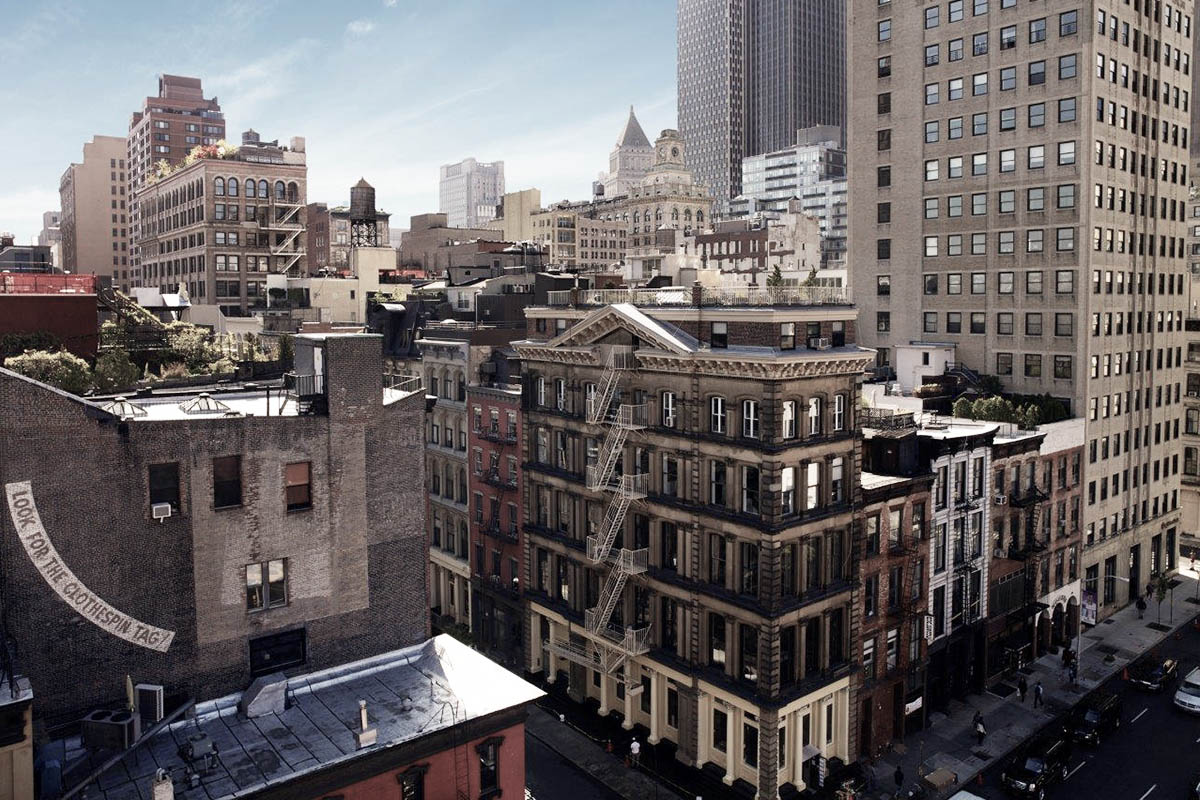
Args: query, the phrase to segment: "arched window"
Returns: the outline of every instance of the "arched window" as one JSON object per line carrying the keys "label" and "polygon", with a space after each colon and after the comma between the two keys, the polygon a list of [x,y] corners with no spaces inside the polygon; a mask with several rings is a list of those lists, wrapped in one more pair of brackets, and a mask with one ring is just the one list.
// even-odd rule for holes
{"label": "arched window", "polygon": [[696,220],[697,224],[702,224],[704,220],[704,214],[702,210],[696,210]]}
{"label": "arched window", "polygon": [[225,196],[225,179],[221,177],[216,177],[214,180],[214,196]]}
{"label": "arched window", "polygon": [[679,208],[671,208],[671,222],[679,222]]}
{"label": "arched window", "polygon": [[262,199],[266,199],[269,197],[268,188],[268,182],[265,180],[258,180],[258,198]]}
{"label": "arched window", "polygon": [[288,202],[296,203],[299,202],[299,192],[298,185],[294,182],[290,182],[287,186],[287,198]]}
{"label": "arched window", "polygon": [[450,464],[446,464],[444,468],[444,477],[443,496],[453,499],[454,495],[454,475],[453,468]]}
{"label": "arched window", "polygon": [[286,193],[285,184],[281,181],[276,181],[274,185],[275,195],[275,200],[285,200]]}
{"label": "arched window", "polygon": [[689,224],[692,220],[692,212],[690,208],[686,208],[684,212],[684,221]]}
{"label": "arched window", "polygon": [[228,196],[235,197],[239,196],[239,180],[235,177],[228,178],[227,191]]}
{"label": "arched window", "polygon": [[662,207],[657,207],[655,213],[655,222],[661,222],[663,218]]}
{"label": "arched window", "polygon": [[633,223],[635,223],[636,224],[640,222],[640,218],[639,213],[635,210],[633,217]]}

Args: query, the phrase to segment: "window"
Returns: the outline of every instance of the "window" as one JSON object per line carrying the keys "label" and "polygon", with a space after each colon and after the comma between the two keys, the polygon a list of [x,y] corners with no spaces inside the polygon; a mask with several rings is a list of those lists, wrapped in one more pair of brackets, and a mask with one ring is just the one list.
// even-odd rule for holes
{"label": "window", "polygon": [[952,195],[947,198],[947,216],[952,218],[957,217],[961,217],[963,212],[963,199],[961,195]]}
{"label": "window", "polygon": [[821,432],[821,398],[814,397],[809,399],[808,405],[809,435],[819,435]]}
{"label": "window", "polygon": [[1013,353],[997,353],[996,360],[996,369],[997,375],[1012,375],[1013,367]]}
{"label": "window", "polygon": [[788,400],[783,402],[782,427],[782,438],[787,439],[795,438],[796,434],[796,413],[797,405],[795,400]]}
{"label": "window", "polygon": [[988,153],[978,153],[972,155],[972,164],[971,175],[978,176],[987,174],[987,169]]}
{"label": "window", "polygon": [[676,427],[676,395],[672,392],[663,392],[661,398],[661,423],[663,427],[672,428]]}
{"label": "window", "polygon": [[972,134],[975,136],[986,135],[988,130],[987,117],[986,112],[980,112],[972,115]]}
{"label": "window", "polygon": [[1015,235],[1013,231],[1001,231],[997,233],[998,252],[1002,254],[1012,254],[1014,251],[1014,243]]}
{"label": "window", "polygon": [[1030,63],[1028,67],[1028,82],[1030,86],[1037,85],[1045,84],[1045,61],[1036,61]]}
{"label": "window", "polygon": [[925,66],[933,66],[938,64],[940,60],[939,49],[939,45],[935,44],[926,46],[925,51]]}
{"label": "window", "polygon": [[169,504],[173,513],[179,512],[180,508],[179,475],[178,463],[167,463],[163,464],[153,464],[148,467],[149,502],[152,506],[156,504]]}
{"label": "window", "polygon": [[1075,193],[1076,195],[1076,186],[1073,184],[1061,185],[1056,187],[1057,201],[1057,208],[1062,209],[1067,209],[1074,208],[1076,204]]}
{"label": "window", "polygon": [[890,187],[891,183],[891,170],[890,166],[879,166],[877,169],[877,188],[883,188]]}
{"label": "window", "polygon": [[712,747],[719,752],[725,753],[727,749],[727,733],[728,719],[727,714],[723,710],[714,708],[713,712],[712,741]]}
{"label": "window", "polygon": [[845,415],[846,395],[839,394],[834,396],[833,427],[833,431],[840,431],[844,430],[845,424]]}
{"label": "window", "polygon": [[247,611],[260,611],[287,605],[286,574],[286,559],[271,560],[245,566],[245,578]]}
{"label": "window", "polygon": [[1061,294],[1069,294],[1074,293],[1074,272],[1070,270],[1057,270],[1055,274],[1056,289],[1056,293]]}
{"label": "window", "polygon": [[888,92],[877,94],[877,113],[882,114],[890,113],[891,109],[891,93]]}
{"label": "window", "polygon": [[1033,128],[1043,127],[1045,124],[1045,103],[1036,103],[1028,105],[1028,114],[1027,121],[1028,127]]}
{"label": "window", "polygon": [[1000,131],[1016,130],[1016,108],[1007,108],[1000,111]]}
{"label": "window", "polygon": [[1074,238],[1075,228],[1058,228],[1056,231],[1056,249],[1061,252],[1072,251],[1075,249]]}
{"label": "window", "polygon": [[725,398],[718,396],[713,396],[710,400],[710,432],[722,434],[725,433],[726,416],[725,405]]}
{"label": "window", "polygon": [[1012,312],[999,312],[997,315],[997,333],[1000,335],[1013,335],[1013,316]]}
{"label": "window", "polygon": [[757,400],[743,400],[742,409],[742,434],[744,438],[758,439],[759,414],[758,404]]}
{"label": "window", "polygon": [[946,317],[946,329],[947,333],[961,333],[961,312],[947,312]]}
{"label": "window", "polygon": [[1043,211],[1045,202],[1044,195],[1044,188],[1040,187],[1027,188],[1027,211]]}
{"label": "window", "polygon": [[938,180],[939,174],[939,161],[935,159],[925,161],[925,181],[934,181]]}
{"label": "window", "polygon": [[998,272],[998,290],[999,294],[1013,294],[1015,281],[1013,272],[1008,271]]}
{"label": "window", "polygon": [[1042,336],[1042,314],[1039,312],[1030,312],[1025,314],[1025,336]]}
{"label": "window", "polygon": [[1073,326],[1073,314],[1069,313],[1055,313],[1055,336],[1066,337],[1070,337],[1074,335]]}
{"label": "window", "polygon": [[1033,170],[1044,168],[1044,145],[1034,145],[1027,148],[1027,168]]}
{"label": "window", "polygon": [[1076,34],[1078,29],[1078,11],[1072,10],[1059,14],[1059,35],[1063,37]]}
{"label": "window", "polygon": [[924,239],[924,253],[925,257],[936,257],[938,254],[938,236],[926,236]]}
{"label": "window", "polygon": [[878,41],[882,42],[891,40],[892,28],[891,19],[886,19],[878,22],[877,31]]}
{"label": "window", "polygon": [[781,350],[794,350],[796,345],[795,338],[795,322],[780,323],[780,342],[779,346]]}
{"label": "window", "polygon": [[938,312],[923,312],[923,333],[938,333]]}
{"label": "window", "polygon": [[891,149],[891,129],[882,129],[877,131],[877,151],[887,151]]}
{"label": "window", "polygon": [[1014,172],[1016,157],[1014,149],[1006,149],[1000,151],[1000,173]]}
{"label": "window", "polygon": [[[925,143],[936,143],[939,138],[939,122],[935,120],[933,121],[925,122]],[[882,221],[891,221],[889,220],[879,220]],[[936,87],[936,84],[932,85]]]}
{"label": "window", "polygon": [[939,7],[936,5],[925,8],[925,14],[924,27],[927,29],[936,28],[939,24]]}
{"label": "window", "polygon": [[1038,378],[1042,377],[1042,356],[1036,353],[1025,353],[1025,378]]}
{"label": "window", "polygon": [[999,212],[1007,214],[1015,212],[1015,191],[1011,190],[1004,190],[999,192],[998,199]]}
{"label": "window", "polygon": [[1003,91],[1010,91],[1016,89],[1016,70],[1014,66],[1000,69],[1000,89]]}
{"label": "window", "polygon": [[1058,100],[1058,123],[1074,122],[1076,119],[1076,98],[1065,98]]}
{"label": "window", "polygon": [[1068,55],[1060,56],[1058,60],[1058,76],[1060,80],[1064,80],[1076,77],[1077,73],[1077,54],[1070,54]]}
{"label": "window", "polygon": [[973,75],[973,80],[972,95],[977,96],[986,95],[988,92],[988,74],[986,73],[978,73]]}
{"label": "window", "polygon": [[987,314],[981,311],[971,311],[971,333],[987,333]]}
{"label": "window", "polygon": [[1016,26],[1008,26],[1001,29],[1000,34],[1000,46],[1001,50],[1005,50],[1015,48],[1017,35],[1016,32]]}
{"label": "window", "polygon": [[882,78],[891,76],[891,56],[883,56],[877,59],[877,77]]}
{"label": "window", "polygon": [[890,332],[890,312],[877,312],[877,331],[882,333],[883,332]]}
{"label": "window", "polygon": [[986,273],[980,272],[971,273],[971,294],[986,294]]}
{"label": "window", "polygon": [[[926,84],[925,89],[925,105],[933,105],[939,103],[939,83],[934,83]],[[928,123],[927,126],[927,141],[931,141],[928,138]],[[936,141],[936,134],[932,141]]]}
{"label": "window", "polygon": [[311,481],[311,462],[298,462],[285,465],[285,493],[286,507],[288,511],[312,508]]}
{"label": "window", "polygon": [[728,346],[727,323],[723,322],[711,322],[710,342],[711,348],[725,348]]}
{"label": "window", "polygon": [[1046,22],[1045,18],[1041,18],[1030,21],[1029,26],[1029,40],[1030,44],[1045,41],[1046,37]]}
{"label": "window", "polygon": [[961,139],[963,136],[963,117],[953,117],[948,120],[947,134],[947,138],[951,140]]}
{"label": "window", "polygon": [[425,800],[424,787],[424,777],[427,770],[425,766],[412,767],[397,775],[397,781],[400,787],[400,800]]}
{"label": "window", "polygon": [[1030,229],[1026,231],[1026,253],[1039,253],[1044,251],[1044,231],[1041,229]]}
{"label": "window", "polygon": [[501,739],[497,737],[487,740],[476,747],[479,760],[479,788],[482,793],[496,792],[500,789],[499,776],[499,759]]}
{"label": "window", "polygon": [[1072,379],[1072,359],[1070,356],[1058,355],[1054,355],[1054,377],[1057,379]]}
{"label": "window", "polygon": [[[745,513],[756,515],[760,513],[759,500],[759,481],[760,475],[758,467],[748,466],[742,466],[742,501],[741,510]],[[745,563],[742,568],[745,569]]]}
{"label": "window", "polygon": [[213,458],[213,474],[214,508],[223,508],[240,506],[242,502],[241,472],[240,474],[241,459],[239,455]]}
{"label": "window", "polygon": [[947,159],[948,178],[961,178],[963,175],[963,156],[954,156]]}
{"label": "window", "polygon": [[948,81],[948,100],[953,101],[963,99],[964,85],[963,78],[953,78]]}

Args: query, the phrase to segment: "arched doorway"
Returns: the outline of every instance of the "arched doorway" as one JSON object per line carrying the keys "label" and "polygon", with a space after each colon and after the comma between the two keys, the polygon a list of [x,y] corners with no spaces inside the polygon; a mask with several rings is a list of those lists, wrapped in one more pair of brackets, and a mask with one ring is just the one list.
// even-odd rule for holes
{"label": "arched doorway", "polygon": [[1065,604],[1060,603],[1055,605],[1051,622],[1051,642],[1052,646],[1057,647],[1062,646],[1066,640],[1066,611]]}

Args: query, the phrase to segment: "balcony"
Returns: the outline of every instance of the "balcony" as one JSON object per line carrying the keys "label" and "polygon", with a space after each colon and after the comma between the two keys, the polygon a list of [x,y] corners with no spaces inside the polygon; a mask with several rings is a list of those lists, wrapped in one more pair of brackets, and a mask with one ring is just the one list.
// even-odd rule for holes
{"label": "balcony", "polygon": [[504,526],[498,518],[492,518],[482,524],[482,529],[484,534],[499,541],[516,545],[519,541],[517,530],[509,526]]}
{"label": "balcony", "polygon": [[613,476],[608,483],[602,482],[598,466],[587,466],[586,485],[591,489],[595,491],[611,490],[620,494],[621,497],[631,500],[638,500],[643,499],[647,496],[649,488],[649,474],[623,475]]}
{"label": "balcony", "polygon": [[649,649],[649,627],[620,629],[609,625],[601,626],[596,609],[589,609],[584,611],[585,625],[588,630],[587,635],[597,641],[608,645],[620,651],[627,656],[635,656],[645,654]]}
{"label": "balcony", "polygon": [[515,444],[517,440],[517,436],[515,428],[510,428],[506,431],[502,431],[498,426],[491,426],[487,428],[480,428],[478,431],[479,436],[487,441],[499,444]]}
{"label": "balcony", "polygon": [[640,574],[646,572],[648,568],[648,549],[644,548],[633,549],[612,547],[604,553],[604,543],[601,537],[596,535],[588,535],[587,540],[587,551],[589,560],[594,562],[604,560],[626,574]]}
{"label": "balcony", "polygon": [[501,475],[498,468],[491,468],[486,471],[483,476],[483,480],[488,484],[503,491],[514,491],[517,487],[517,481],[515,476],[507,476]]}

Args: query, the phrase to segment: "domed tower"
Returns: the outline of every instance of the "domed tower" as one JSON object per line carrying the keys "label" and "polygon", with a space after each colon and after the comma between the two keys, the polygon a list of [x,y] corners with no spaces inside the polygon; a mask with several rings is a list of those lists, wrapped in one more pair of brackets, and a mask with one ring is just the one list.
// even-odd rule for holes
{"label": "domed tower", "polygon": [[676,129],[664,129],[654,144],[655,162],[643,182],[644,185],[667,182],[689,185],[693,184],[693,176],[687,168],[685,158],[685,142]]}

